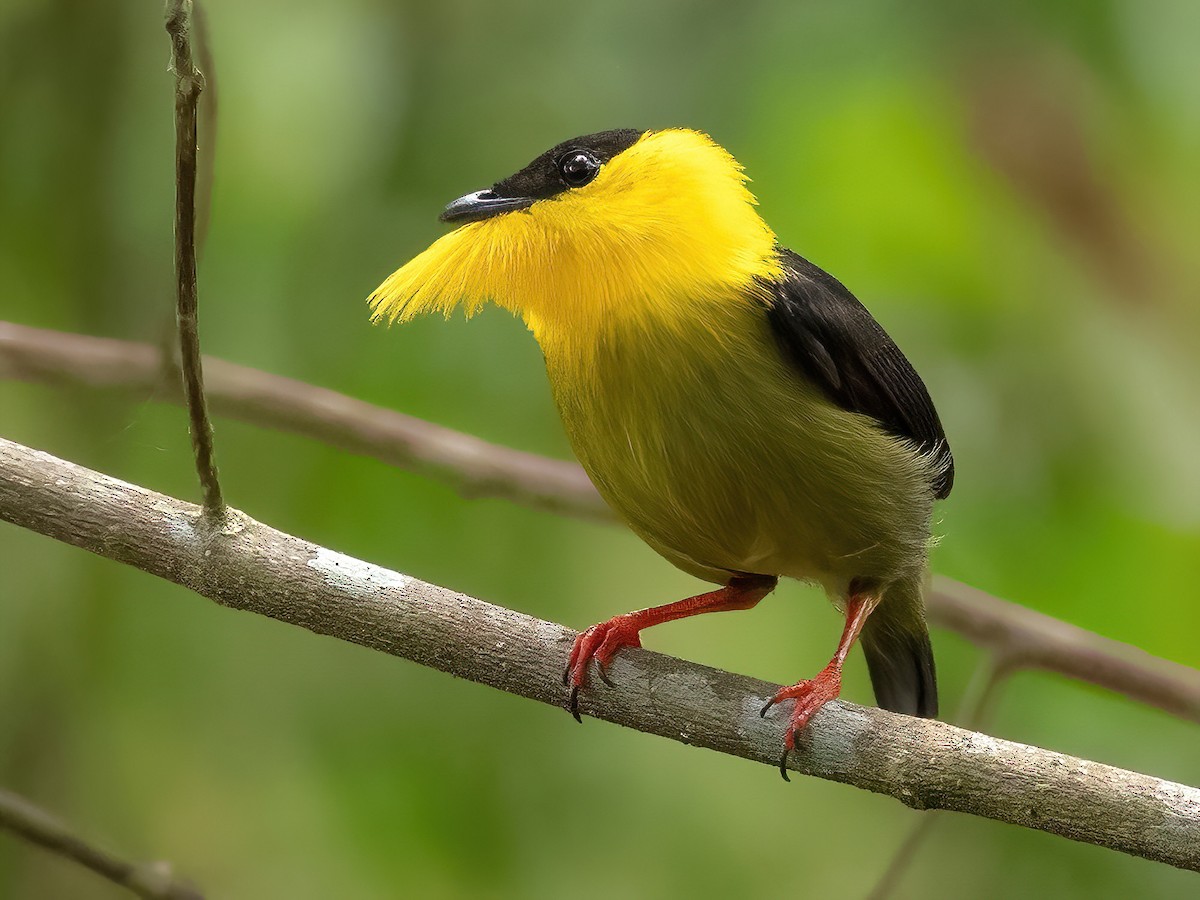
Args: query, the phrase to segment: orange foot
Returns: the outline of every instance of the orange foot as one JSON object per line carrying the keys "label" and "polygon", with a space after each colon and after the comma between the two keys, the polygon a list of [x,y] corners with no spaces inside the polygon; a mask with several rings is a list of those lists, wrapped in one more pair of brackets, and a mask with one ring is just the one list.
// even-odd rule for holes
{"label": "orange foot", "polygon": [[563,684],[570,686],[569,710],[577,721],[581,722],[578,706],[578,697],[581,689],[586,685],[588,665],[592,659],[596,659],[601,679],[610,686],[614,686],[607,676],[607,669],[616,653],[623,647],[641,647],[640,630],[633,624],[630,615],[619,615],[607,621],[592,626],[578,636],[575,640],[563,678]]}
{"label": "orange foot", "polygon": [[829,665],[812,679],[803,681],[781,690],[765,704],[760,713],[763,718],[772,706],[786,699],[794,699],[796,703],[791,715],[791,722],[784,741],[784,749],[780,762],[781,775],[785,781],[790,781],[786,767],[788,754],[795,748],[797,735],[806,727],[814,715],[825,703],[838,697],[841,689],[841,675],[840,666]]}

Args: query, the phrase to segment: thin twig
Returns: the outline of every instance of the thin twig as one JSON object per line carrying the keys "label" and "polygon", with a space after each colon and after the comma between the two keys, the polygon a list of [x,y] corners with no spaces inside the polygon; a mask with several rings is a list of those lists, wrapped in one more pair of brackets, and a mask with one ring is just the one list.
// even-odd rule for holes
{"label": "thin twig", "polygon": [[[996,652],[992,652],[985,656],[977,666],[966,689],[954,721],[963,728],[974,730],[981,729],[999,691],[1012,671]],[[942,818],[939,810],[928,810],[919,816],[893,854],[888,865],[866,900],[886,900],[891,896],[914,861],[917,852],[923,843],[928,840],[936,823]]]}
{"label": "thin twig", "polygon": [[[565,703],[560,674],[576,632],[372,565],[274,530],[232,509],[216,527],[199,508],[0,439],[0,518],[165,578],[232,608],[251,611],[392,654],[554,706]],[[1044,831],[1200,872],[1200,789],[967,731],[944,723],[834,701],[818,712],[802,749],[788,758],[791,769],[891,796],[912,807],[957,810]],[[581,703],[582,712],[642,731],[775,766],[783,729],[781,717],[760,718],[757,712],[778,686],[638,649],[628,649],[617,658],[610,673],[616,686],[590,689]]]}
{"label": "thin twig", "polygon": [[1154,656],[1138,648],[1102,636],[939,575],[928,600],[930,620],[961,635],[978,646],[993,650],[1007,669],[1042,669],[1096,685],[1194,722],[1200,722],[1200,671]]}
{"label": "thin twig", "polygon": [[976,730],[983,726],[990,714],[1001,688],[1013,671],[1008,663],[993,651],[984,656],[979,662],[968,683],[953,721],[965,729]]}
{"label": "thin twig", "polygon": [[203,4],[195,2],[193,7],[192,40],[200,71],[204,78],[203,90],[199,96],[198,120],[196,210],[195,241],[197,258],[202,258],[210,224],[212,208],[212,192],[214,179],[217,131],[218,95],[215,61],[209,32],[207,10]]}
{"label": "thin twig", "polygon": [[219,517],[225,508],[214,458],[213,433],[206,406],[199,339],[195,233],[195,210],[197,167],[197,103],[204,86],[204,76],[194,65],[190,39],[192,0],[167,0],[166,28],[172,44],[171,70],[175,76],[176,171],[175,260],[177,295],[176,312],[180,343],[180,360],[193,449],[204,498],[204,508],[209,517]]}
{"label": "thin twig", "polygon": [[0,826],[51,852],[74,861],[116,884],[147,900],[203,900],[201,893],[193,886],[174,877],[169,864],[163,862],[135,863],[117,857],[84,840],[58,819],[19,795],[0,788]]}
{"label": "thin twig", "polygon": [[931,810],[920,814],[892,855],[888,865],[873,888],[866,896],[866,900],[886,900],[891,897],[914,860],[916,852],[928,838],[939,818],[939,811]]}
{"label": "thin twig", "polygon": [[[507,448],[326,389],[205,356],[206,393],[216,413],[254,424],[299,434],[352,453],[359,454],[451,484],[468,497],[501,497],[539,509],[601,521],[616,521],[579,465]],[[64,333],[0,321],[0,376],[38,383],[119,389],[180,403],[182,398],[175,381],[162,379],[161,354],[148,344]]]}
{"label": "thin twig", "polygon": [[[315,386],[205,356],[208,395],[216,412],[251,423],[295,433],[449,483],[468,496],[500,497],[540,509],[601,521],[616,521],[580,468],[575,464],[510,449]],[[1009,665],[1045,669],[1106,688],[1191,721],[1200,722],[1200,672],[1065,623],[945,578],[937,578],[928,604],[931,622],[960,634],[981,647],[1004,651]],[[129,390],[145,396],[164,385],[158,352],[147,344],[58,332],[0,321],[0,377],[32,382]],[[168,390],[160,397],[178,402],[181,396]]]}

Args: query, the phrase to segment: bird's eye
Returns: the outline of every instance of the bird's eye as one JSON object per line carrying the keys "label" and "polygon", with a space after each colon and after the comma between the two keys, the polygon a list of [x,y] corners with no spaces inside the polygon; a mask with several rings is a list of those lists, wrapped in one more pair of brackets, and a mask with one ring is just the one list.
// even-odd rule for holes
{"label": "bird's eye", "polygon": [[591,182],[600,170],[600,161],[592,154],[585,151],[573,151],[561,158],[558,164],[560,174],[564,182],[571,187],[579,187]]}

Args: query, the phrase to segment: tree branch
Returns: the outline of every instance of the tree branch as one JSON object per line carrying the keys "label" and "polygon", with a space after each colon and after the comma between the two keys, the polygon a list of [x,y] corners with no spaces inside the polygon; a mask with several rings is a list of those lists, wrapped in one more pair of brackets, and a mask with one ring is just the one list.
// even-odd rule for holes
{"label": "tree branch", "polygon": [[[507,448],[315,386],[205,356],[208,395],[216,413],[305,436],[339,448],[450,483],[469,496],[500,497],[540,509],[600,521],[616,521],[578,465]],[[938,578],[929,600],[930,621],[995,652],[1003,668],[1036,667],[1093,683],[1192,721],[1200,722],[1200,672],[1092,633],[945,578]],[[182,400],[177,385],[163,379],[160,354],[146,344],[46,330],[0,321],[0,377],[39,383],[128,390],[148,394],[165,385],[170,392],[164,399]]]}
{"label": "tree branch", "polygon": [[[994,701],[1007,679],[1007,672],[1002,666],[997,653],[991,652],[980,661],[966,688],[959,708],[952,721],[973,731],[982,728],[984,718],[992,709]],[[905,837],[893,852],[889,863],[865,900],[885,900],[893,894],[914,860],[916,853],[931,834],[933,828],[943,815],[936,811],[931,811],[926,815],[916,818]]]}
{"label": "tree branch", "polygon": [[[578,465],[515,450],[312,385],[205,356],[206,392],[215,411],[231,418],[300,435],[448,483],[470,497],[500,497],[540,509],[596,520],[616,521]],[[163,378],[160,353],[147,344],[39,329],[0,321],[0,377],[42,383],[128,390],[145,394],[166,388],[164,399],[182,402],[179,387]]]}
{"label": "tree branch", "polygon": [[70,828],[53,816],[18,795],[0,788],[0,828],[5,828],[30,842],[70,859],[147,900],[203,900],[202,895],[192,886],[173,877],[169,863],[134,863],[118,858],[90,844],[72,832]]}
{"label": "tree branch", "polygon": [[175,263],[177,296],[176,315],[179,335],[184,393],[189,416],[189,426],[198,475],[202,487],[206,514],[219,518],[224,504],[214,457],[213,432],[206,405],[198,326],[195,216],[198,144],[197,131],[197,104],[204,85],[204,77],[194,64],[191,46],[192,0],[168,0],[165,26],[171,40],[172,52],[171,70],[176,77],[175,94],[176,154]]}
{"label": "tree branch", "polygon": [[1186,719],[1200,723],[1200,671],[1154,656],[1131,645],[1110,639],[1022,606],[998,598],[951,579],[938,576],[928,601],[931,620],[996,654],[996,664],[1003,674],[1025,668],[1043,669],[1099,686]]}
{"label": "tree branch", "polygon": [[[0,439],[0,518],[165,578],[230,607],[251,611],[404,658],[544,703],[564,705],[561,672],[576,632],[372,565],[274,530],[232,509],[217,523],[196,507]],[[962,730],[938,721],[913,718],[834,701],[817,714],[806,745],[788,759],[793,770],[892,796],[913,807],[951,809],[1029,827],[1200,872],[1200,789]],[[597,687],[582,698],[582,712],[639,730],[775,766],[781,738],[780,716],[760,720],[756,712],[777,686],[642,650],[628,649],[612,665],[616,688]]]}
{"label": "tree branch", "polygon": [[209,34],[207,8],[197,2],[193,9],[192,33],[195,54],[204,77],[204,89],[199,98],[198,115],[197,170],[195,242],[197,258],[202,258],[207,237],[212,209],[212,193],[215,169],[218,97],[215,59]]}

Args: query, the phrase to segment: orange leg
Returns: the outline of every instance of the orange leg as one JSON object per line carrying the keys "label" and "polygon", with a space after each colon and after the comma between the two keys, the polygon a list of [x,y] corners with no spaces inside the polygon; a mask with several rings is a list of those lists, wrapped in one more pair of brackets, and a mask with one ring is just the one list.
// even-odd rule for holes
{"label": "orange leg", "polygon": [[817,676],[781,690],[765,704],[760,713],[764,717],[772,706],[786,699],[794,699],[796,703],[791,715],[791,723],[784,742],[784,750],[780,762],[780,771],[785,781],[789,780],[786,767],[788,753],[795,748],[797,735],[809,722],[818,710],[827,702],[838,697],[840,693],[842,667],[849,652],[859,635],[876,599],[873,595],[852,594],[847,602],[846,623],[834,657],[830,662]]}
{"label": "orange leg", "polygon": [[581,721],[578,709],[578,697],[587,680],[587,668],[592,658],[597,661],[600,678],[612,687],[607,675],[607,669],[618,650],[626,646],[640,647],[640,631],[651,626],[699,614],[752,608],[777,585],[777,577],[758,575],[740,575],[732,578],[728,584],[720,589],[665,605],[624,614],[590,627],[576,638],[562,682],[571,687],[569,709],[577,721]]}

